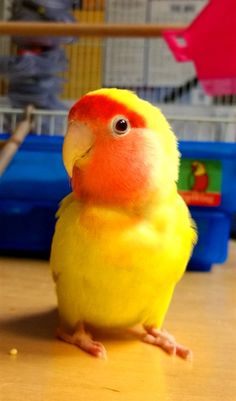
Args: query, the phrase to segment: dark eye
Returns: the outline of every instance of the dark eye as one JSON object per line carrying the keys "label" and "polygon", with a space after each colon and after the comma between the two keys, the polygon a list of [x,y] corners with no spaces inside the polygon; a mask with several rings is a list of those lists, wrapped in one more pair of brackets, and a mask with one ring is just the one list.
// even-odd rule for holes
{"label": "dark eye", "polygon": [[126,134],[129,130],[130,129],[130,125],[128,119],[122,116],[119,116],[115,118],[112,123],[112,131],[117,135],[122,135]]}

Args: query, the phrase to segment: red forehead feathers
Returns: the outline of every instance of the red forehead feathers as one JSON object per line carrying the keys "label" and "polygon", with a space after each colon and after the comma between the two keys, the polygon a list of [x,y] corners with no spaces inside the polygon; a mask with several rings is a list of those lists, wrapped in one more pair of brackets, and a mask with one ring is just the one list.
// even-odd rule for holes
{"label": "red forehead feathers", "polygon": [[69,120],[75,119],[88,120],[95,120],[106,121],[113,118],[114,116],[119,115],[126,116],[129,120],[131,127],[140,128],[144,128],[146,125],[145,119],[141,115],[130,109],[125,105],[113,99],[108,96],[100,94],[94,95],[86,95],[79,100],[71,109],[69,115]]}

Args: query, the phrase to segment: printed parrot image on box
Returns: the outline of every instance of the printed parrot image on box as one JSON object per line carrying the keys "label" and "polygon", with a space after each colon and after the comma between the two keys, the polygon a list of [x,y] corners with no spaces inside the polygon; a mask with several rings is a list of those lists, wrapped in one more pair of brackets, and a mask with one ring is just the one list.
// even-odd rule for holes
{"label": "printed parrot image on box", "polygon": [[197,206],[219,206],[221,202],[221,194],[222,172],[222,168],[221,161],[217,160],[204,160],[186,159],[182,159],[181,161],[178,185],[179,192],[184,199],[188,205]]}

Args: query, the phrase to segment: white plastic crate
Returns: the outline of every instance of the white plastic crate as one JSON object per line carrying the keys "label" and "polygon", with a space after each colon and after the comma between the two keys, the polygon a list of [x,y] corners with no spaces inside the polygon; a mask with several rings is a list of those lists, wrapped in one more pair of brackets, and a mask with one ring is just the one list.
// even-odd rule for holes
{"label": "white plastic crate", "polygon": [[[196,141],[211,141],[236,142],[236,106],[207,106],[209,107],[166,104],[157,105],[165,115],[170,123],[179,140]],[[64,135],[66,131],[68,111],[55,111],[37,110],[33,113],[34,117],[33,132],[37,135]],[[23,115],[25,110],[2,107],[0,110],[0,133],[6,133],[14,130],[17,122]]]}
{"label": "white plastic crate", "polygon": [[[33,125],[32,132],[37,135],[48,135],[52,136],[55,135],[59,135],[63,136],[66,132],[67,118],[68,111],[55,110],[51,111],[43,110],[36,110],[32,113],[33,117]],[[2,107],[0,110],[0,133],[8,133],[14,131],[15,128],[18,121],[23,118],[24,113],[24,109],[15,109],[6,107]]]}

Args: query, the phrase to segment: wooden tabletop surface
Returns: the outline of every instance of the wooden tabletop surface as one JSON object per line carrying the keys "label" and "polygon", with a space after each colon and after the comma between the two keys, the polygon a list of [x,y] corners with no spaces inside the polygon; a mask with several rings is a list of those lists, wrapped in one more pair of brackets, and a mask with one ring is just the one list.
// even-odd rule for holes
{"label": "wooden tabletop surface", "polygon": [[[194,351],[194,358],[192,362],[185,361],[169,356],[160,350],[130,337],[105,337],[103,341],[108,351],[108,361],[98,360],[87,355],[75,347],[59,341],[54,336],[57,320],[55,295],[47,261],[19,259],[0,258],[0,306],[1,310],[0,369],[0,401],[9,401],[143,401],[236,401],[236,243],[231,242],[228,262],[220,266],[215,266],[210,273],[195,273],[187,272],[177,288],[164,326],[180,340]],[[8,354],[13,347],[19,351],[16,356]]]}

